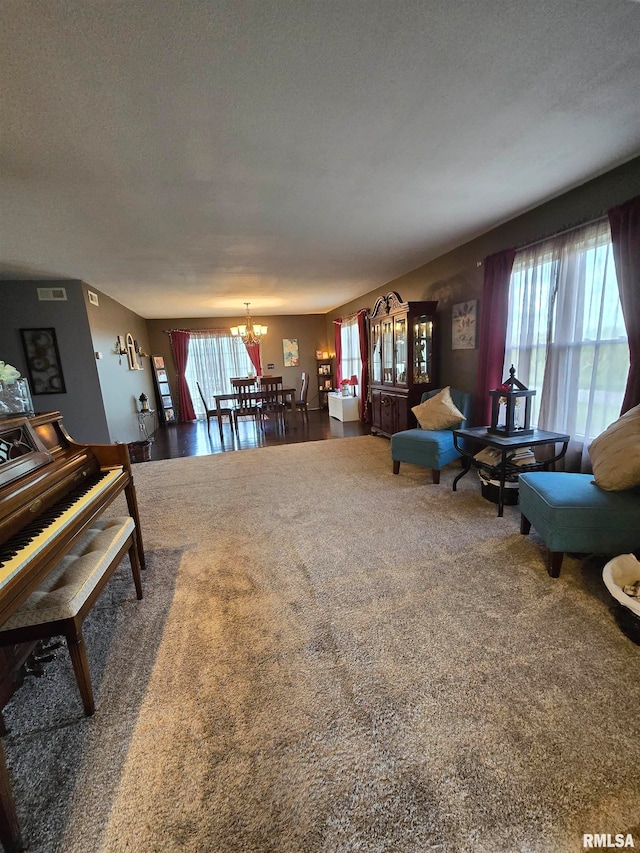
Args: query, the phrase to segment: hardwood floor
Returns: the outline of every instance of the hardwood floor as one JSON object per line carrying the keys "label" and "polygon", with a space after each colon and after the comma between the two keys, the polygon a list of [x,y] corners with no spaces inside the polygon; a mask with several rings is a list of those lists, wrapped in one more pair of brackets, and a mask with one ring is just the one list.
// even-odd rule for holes
{"label": "hardwood floor", "polygon": [[234,451],[265,446],[366,435],[370,433],[370,425],[357,422],[342,422],[330,417],[326,409],[309,411],[308,422],[300,416],[298,422],[284,431],[276,429],[275,424],[267,422],[263,431],[252,419],[240,420],[237,437],[225,419],[223,427],[223,439],[221,443],[217,421],[212,420],[209,433],[205,420],[192,423],[160,426],[154,434],[150,450],[150,460],[186,457]]}

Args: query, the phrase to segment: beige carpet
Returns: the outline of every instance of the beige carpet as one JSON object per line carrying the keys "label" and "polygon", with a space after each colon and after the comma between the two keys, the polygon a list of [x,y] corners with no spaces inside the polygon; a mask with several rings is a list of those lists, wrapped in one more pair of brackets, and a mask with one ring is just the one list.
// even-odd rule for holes
{"label": "beige carpet", "polygon": [[475,474],[466,475],[455,494],[450,485],[457,468],[447,468],[438,487],[424,470],[405,464],[394,477],[386,439],[361,437],[140,464],[135,469],[148,560],[144,602],[136,602],[125,563],[87,624],[86,633],[98,709],[93,720],[83,719],[66,653],[59,653],[43,678],[29,681],[8,707],[6,744],[23,826],[31,851],[170,853],[321,853],[355,851],[489,853],[582,851],[584,833],[631,833],[640,848],[640,649],[619,631],[601,577],[602,560],[567,558],[558,581],[547,576],[540,539],[520,536],[517,507],[497,519],[496,506],[482,499]]}

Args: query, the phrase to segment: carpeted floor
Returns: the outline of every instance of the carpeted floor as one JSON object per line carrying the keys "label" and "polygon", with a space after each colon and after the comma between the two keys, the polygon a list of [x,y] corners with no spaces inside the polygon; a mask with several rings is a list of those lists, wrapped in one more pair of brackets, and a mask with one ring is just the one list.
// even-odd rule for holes
{"label": "carpeted floor", "polygon": [[135,471],[148,564],[143,602],[136,601],[126,560],[100,600],[85,630],[98,709],[94,718],[84,719],[66,653],[63,648],[43,678],[29,680],[5,711],[11,731],[5,742],[24,833],[32,853],[156,853],[332,853],[336,851],[491,853],[582,851],[584,833],[631,833],[640,847],[640,649],[619,631],[601,577],[602,560],[566,558],[559,580],[547,577],[540,538],[520,536],[518,507],[506,507],[503,520],[481,495],[477,478],[471,473],[451,492],[456,467],[444,470],[440,487],[432,485],[427,471],[403,464],[399,477],[392,475],[388,441],[368,436],[137,465]]}

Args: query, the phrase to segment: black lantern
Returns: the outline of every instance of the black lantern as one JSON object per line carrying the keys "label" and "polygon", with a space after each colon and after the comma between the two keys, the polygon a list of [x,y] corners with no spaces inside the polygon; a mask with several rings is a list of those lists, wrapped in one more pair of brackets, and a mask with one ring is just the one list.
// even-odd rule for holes
{"label": "black lantern", "polygon": [[150,411],[148,401],[147,395],[143,392],[139,397],[140,407],[140,411],[145,412]]}
{"label": "black lantern", "polygon": [[511,376],[498,389],[488,392],[492,399],[492,408],[491,425],[488,429],[489,433],[505,437],[529,435],[535,431],[530,427],[531,407],[532,397],[536,395],[536,390],[529,390],[515,378],[515,369],[512,364],[509,372]]}

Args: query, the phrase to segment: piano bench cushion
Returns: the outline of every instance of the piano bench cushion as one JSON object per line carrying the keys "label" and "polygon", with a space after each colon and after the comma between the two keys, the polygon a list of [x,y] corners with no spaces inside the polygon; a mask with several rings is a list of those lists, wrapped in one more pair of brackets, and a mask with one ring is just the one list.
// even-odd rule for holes
{"label": "piano bench cushion", "polygon": [[42,584],[2,626],[1,631],[19,628],[73,618],[78,614],[104,574],[111,566],[118,553],[136,528],[131,517],[101,517],[96,519],[44,580]]}

